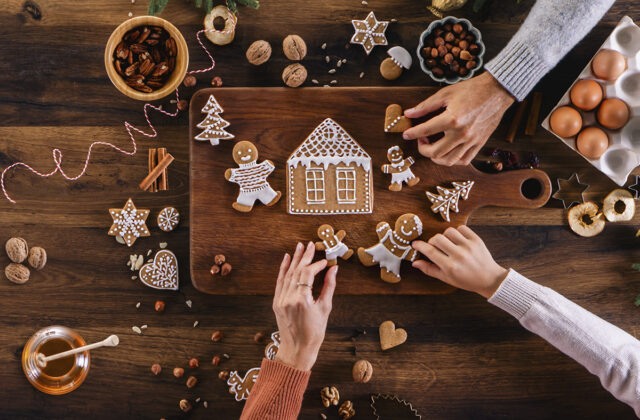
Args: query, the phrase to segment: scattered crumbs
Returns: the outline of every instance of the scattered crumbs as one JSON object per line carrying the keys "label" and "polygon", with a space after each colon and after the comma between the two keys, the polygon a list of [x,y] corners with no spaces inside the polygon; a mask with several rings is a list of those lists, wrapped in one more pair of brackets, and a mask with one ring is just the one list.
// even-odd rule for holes
{"label": "scattered crumbs", "polygon": [[325,44],[324,42],[321,47],[322,50],[325,50],[327,46],[326,42]]}
{"label": "scattered crumbs", "polygon": [[327,416],[325,414],[321,413],[320,415],[323,420],[326,420],[327,418]]}
{"label": "scattered crumbs", "polygon": [[338,81],[334,79],[333,81],[332,79],[330,83],[333,84],[337,84],[338,82]]}
{"label": "scattered crumbs", "polygon": [[149,327],[145,324],[143,325],[139,328],[143,329],[143,330],[148,328]]}
{"label": "scattered crumbs", "polygon": [[135,0],[131,0],[131,3],[134,4],[135,2]]}
{"label": "scattered crumbs", "polygon": [[132,277],[131,275],[131,280],[137,280],[138,276],[137,278],[137,275],[133,275]]}
{"label": "scattered crumbs", "polygon": [[135,326],[134,327],[133,325],[132,330],[138,334],[141,334],[142,332],[142,331],[139,327]]}
{"label": "scattered crumbs", "polygon": [[185,302],[188,307],[191,308],[192,306],[192,301],[190,300],[188,300]]}
{"label": "scattered crumbs", "polygon": [[126,243],[123,238],[122,236],[118,235],[117,234],[115,238],[117,242],[121,244],[125,244]]}
{"label": "scattered crumbs", "polygon": [[328,63],[330,62],[330,58],[329,56],[325,56],[325,62]]}
{"label": "scattered crumbs", "polygon": [[230,359],[230,356],[228,354],[224,353],[223,356],[225,359]]}
{"label": "scattered crumbs", "polygon": [[342,66],[342,62],[343,61],[339,60],[338,61],[336,64],[337,67],[341,67]]}
{"label": "scattered crumbs", "polygon": [[331,69],[327,72],[330,74],[332,74],[336,73],[336,69],[334,68],[335,69]]}
{"label": "scattered crumbs", "polygon": [[168,245],[167,242],[161,242],[159,245],[159,246],[161,249],[165,249]]}
{"label": "scattered crumbs", "polygon": [[193,326],[194,328],[198,326],[199,322],[197,319],[195,322],[194,320]]}
{"label": "scattered crumbs", "polygon": [[205,401],[204,400],[203,405],[205,408],[208,408],[208,403],[209,402]]}
{"label": "scattered crumbs", "polygon": [[326,88],[330,87],[330,85],[326,84],[322,86]]}
{"label": "scattered crumbs", "polygon": [[393,18],[389,21],[393,22],[397,22],[397,19],[395,18]]}
{"label": "scattered crumbs", "polygon": [[315,84],[319,84],[319,81],[315,79],[312,79],[312,83]]}
{"label": "scattered crumbs", "polygon": [[366,0],[362,0],[362,5],[368,5],[368,2]]}
{"label": "scattered crumbs", "polygon": [[132,271],[136,271],[140,269],[144,263],[144,259],[143,255],[138,255],[134,265],[132,268]]}
{"label": "scattered crumbs", "polygon": [[347,59],[345,58],[343,59],[342,60],[343,65],[344,64],[347,63]]}
{"label": "scattered crumbs", "polygon": [[135,308],[140,308],[141,304],[141,302],[137,302],[135,306],[137,307]]}
{"label": "scattered crumbs", "polygon": [[150,248],[147,252],[146,256],[148,257],[152,252],[152,251]]}
{"label": "scattered crumbs", "polygon": [[130,11],[128,14],[128,17],[132,17],[133,15],[132,11],[131,13]]}
{"label": "scattered crumbs", "polygon": [[365,73],[363,72],[361,72],[359,76],[360,80],[361,79],[364,77]]}
{"label": "scattered crumbs", "polygon": [[170,102],[172,104],[176,104],[177,102],[177,100],[173,99],[171,99]]}
{"label": "scattered crumbs", "polygon": [[196,403],[199,403],[201,399],[200,397],[197,397],[195,400]]}
{"label": "scattered crumbs", "polygon": [[129,267],[130,265],[131,267],[131,260],[129,260],[126,265]]}

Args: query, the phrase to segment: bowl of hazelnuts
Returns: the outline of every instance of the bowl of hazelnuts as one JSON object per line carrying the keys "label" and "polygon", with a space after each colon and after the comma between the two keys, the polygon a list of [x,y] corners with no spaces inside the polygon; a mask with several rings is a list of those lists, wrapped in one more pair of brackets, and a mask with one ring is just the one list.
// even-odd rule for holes
{"label": "bowl of hazelnuts", "polygon": [[466,19],[457,18],[449,15],[444,19],[433,21],[420,36],[417,52],[422,70],[426,73],[435,81],[451,84],[471,78],[482,66],[485,47],[482,41],[480,32]]}

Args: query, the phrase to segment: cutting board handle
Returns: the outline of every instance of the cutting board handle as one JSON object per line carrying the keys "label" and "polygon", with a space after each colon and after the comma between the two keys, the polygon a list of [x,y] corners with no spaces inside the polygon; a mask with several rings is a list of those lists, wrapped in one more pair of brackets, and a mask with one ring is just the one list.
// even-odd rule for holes
{"label": "cutting board handle", "polygon": [[486,205],[505,207],[528,208],[538,208],[543,206],[549,200],[552,190],[551,181],[546,172],[535,169],[523,169],[504,172],[492,175],[488,179],[499,194],[490,194]]}

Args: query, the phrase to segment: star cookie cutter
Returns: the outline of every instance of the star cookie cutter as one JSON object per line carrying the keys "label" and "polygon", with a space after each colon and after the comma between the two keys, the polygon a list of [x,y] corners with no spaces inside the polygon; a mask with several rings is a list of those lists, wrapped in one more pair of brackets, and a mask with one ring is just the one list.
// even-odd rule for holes
{"label": "star cookie cutter", "polygon": [[422,418],[418,411],[413,407],[411,403],[405,400],[401,399],[396,395],[386,394],[371,394],[371,400],[370,407],[372,408],[373,414],[377,420],[381,420],[380,414],[377,412],[376,405],[380,399],[392,402],[399,405],[403,406],[409,409],[409,411],[415,418],[420,419]]}
{"label": "star cookie cutter", "polygon": [[634,199],[636,199],[640,198],[640,176],[636,175],[635,176],[635,184],[632,185],[627,188],[632,191],[634,196]]}
{"label": "star cookie cutter", "polygon": [[584,203],[584,192],[591,186],[588,184],[584,184],[580,182],[579,177],[577,173],[573,173],[569,179],[557,178],[558,190],[551,196],[555,199],[562,201],[564,209],[569,209],[574,204]]}

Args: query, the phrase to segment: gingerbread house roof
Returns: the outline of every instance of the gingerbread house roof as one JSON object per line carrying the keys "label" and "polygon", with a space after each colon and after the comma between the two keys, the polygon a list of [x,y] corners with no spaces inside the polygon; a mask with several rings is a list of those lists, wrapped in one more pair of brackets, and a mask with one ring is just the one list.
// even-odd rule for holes
{"label": "gingerbread house roof", "polygon": [[322,123],[315,128],[298,148],[292,153],[287,162],[290,166],[297,167],[298,163],[308,168],[311,163],[328,168],[329,165],[343,164],[348,165],[355,163],[359,166],[362,166],[366,171],[370,171],[371,159],[366,152],[340,125],[330,118],[326,118]]}

